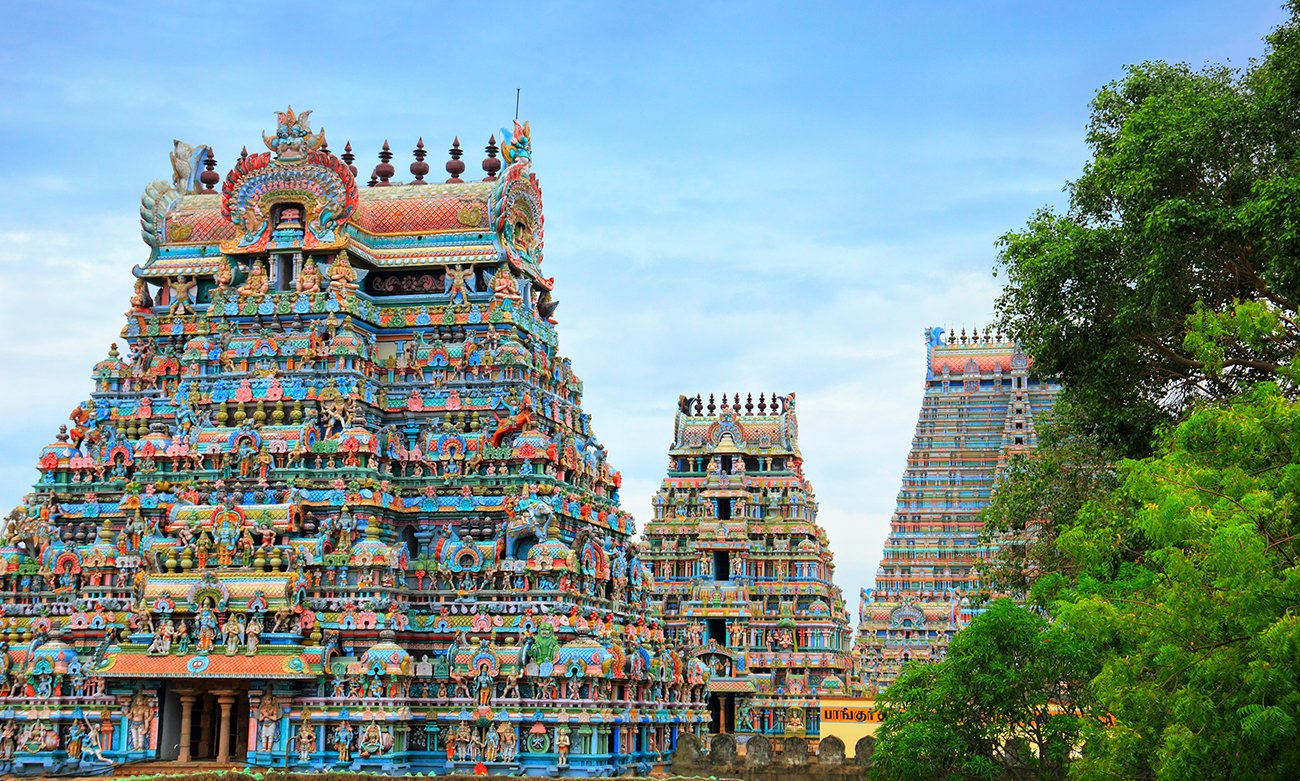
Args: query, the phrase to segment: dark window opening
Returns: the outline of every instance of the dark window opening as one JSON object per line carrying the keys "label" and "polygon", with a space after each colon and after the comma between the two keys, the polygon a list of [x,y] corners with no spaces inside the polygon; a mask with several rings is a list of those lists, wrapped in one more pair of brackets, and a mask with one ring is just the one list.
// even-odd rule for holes
{"label": "dark window opening", "polygon": [[716,641],[719,646],[726,646],[726,620],[721,618],[710,618],[706,620],[706,627],[707,639]]}
{"label": "dark window opening", "polygon": [[732,508],[732,500],[728,498],[717,500],[717,516],[719,520],[730,520],[732,516],[731,512]]}
{"label": "dark window opening", "polygon": [[730,579],[730,557],[728,551],[713,551],[713,579],[719,581],[724,581]]}
{"label": "dark window opening", "polygon": [[733,459],[732,455],[721,455],[721,466],[724,474],[728,474],[732,471]]}
{"label": "dark window opening", "polygon": [[293,286],[294,272],[294,261],[291,255],[282,254],[275,256],[273,261],[274,287],[277,291],[284,291],[291,290]]}
{"label": "dark window opening", "polygon": [[735,729],[735,701],[733,695],[721,695],[714,693],[709,695],[710,725],[710,733],[715,734],[732,733]]}

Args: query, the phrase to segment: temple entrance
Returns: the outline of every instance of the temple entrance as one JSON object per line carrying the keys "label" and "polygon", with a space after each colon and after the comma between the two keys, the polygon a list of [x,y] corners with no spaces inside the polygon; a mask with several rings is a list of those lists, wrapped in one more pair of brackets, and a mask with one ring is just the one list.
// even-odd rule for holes
{"label": "temple entrance", "polygon": [[735,705],[734,696],[730,694],[724,694],[710,693],[708,701],[710,716],[710,734],[735,733]]}
{"label": "temple entrance", "polygon": [[169,682],[162,698],[160,748],[160,759],[186,763],[193,762],[240,763],[246,760],[249,732],[249,703],[246,691],[237,689],[198,689],[185,687],[187,682]]}

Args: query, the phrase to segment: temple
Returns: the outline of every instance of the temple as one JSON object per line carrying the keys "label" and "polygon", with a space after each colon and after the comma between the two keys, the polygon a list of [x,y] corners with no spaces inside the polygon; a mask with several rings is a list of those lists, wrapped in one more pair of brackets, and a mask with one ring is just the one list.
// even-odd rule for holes
{"label": "temple", "polygon": [[1058,381],[1038,378],[1029,371],[1029,361],[1016,345],[988,331],[945,335],[942,328],[926,330],[927,372],[919,417],[874,587],[861,592],[859,628],[854,651],[861,683],[870,694],[885,689],[895,679],[904,661],[936,661],[944,657],[951,635],[967,625],[976,611],[969,597],[982,590],[977,564],[991,552],[980,540],[983,527],[980,514],[1010,456],[1031,451],[1037,442],[1036,427],[1050,413],[1061,387]]}
{"label": "temple", "polygon": [[[359,186],[351,144],[336,156],[302,111],[287,110],[261,153],[243,152],[223,179],[209,147],[174,144],[172,181],[155,181],[144,192],[140,217],[149,259],[139,266],[122,339],[93,370],[94,390],[40,455],[36,488],[8,518],[0,554],[4,644],[0,649],[0,771],[144,760],[444,773],[484,766],[491,773],[586,776],[650,771],[684,732],[703,732],[712,669],[705,658],[688,657],[653,617],[654,583],[634,541],[634,519],[619,508],[620,481],[581,406],[582,384],[557,348],[552,279],[543,275],[543,212],[527,123],[488,140],[481,179],[467,180],[459,140],[450,149],[446,182],[429,182],[424,143],[415,145],[410,181],[398,182],[387,141],[367,185]],[[771,477],[788,531],[772,543],[818,538],[789,455]],[[809,626],[829,626],[828,603],[786,596],[779,607]]]}
{"label": "temple", "polygon": [[665,634],[684,643],[713,674],[708,686],[712,731],[814,738],[819,735],[819,696],[843,694],[851,672],[850,627],[842,593],[833,581],[834,564],[825,531],[817,524],[817,501],[802,468],[794,393],[785,396],[747,395],[743,405],[738,393],[722,400],[680,397],[666,478],[654,499],[653,520],[646,527],[644,556],[654,574],[654,598],[661,600]]}

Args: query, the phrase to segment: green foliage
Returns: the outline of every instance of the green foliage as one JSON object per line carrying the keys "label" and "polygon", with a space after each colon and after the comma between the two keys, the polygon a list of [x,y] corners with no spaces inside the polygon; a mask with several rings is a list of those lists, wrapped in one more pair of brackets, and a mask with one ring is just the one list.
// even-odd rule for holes
{"label": "green foliage", "polygon": [[1084,636],[1049,625],[1041,616],[1004,599],[995,601],[952,641],[947,658],[940,664],[910,666],[887,691],[882,702],[886,718],[877,737],[873,778],[879,781],[906,781],[910,779],[996,779],[1008,774],[1018,778],[1064,779],[1067,758],[1089,716],[1086,704],[1078,695],[1095,670]]}
{"label": "green foliage", "polygon": [[[1300,405],[1266,382],[1228,403],[1196,410],[1160,437],[1152,457],[1119,461],[1113,475],[1068,463],[1071,453],[1085,460],[1101,453],[1077,442],[1057,442],[1042,464],[1028,464],[1001,511],[1051,520],[1052,533],[1027,558],[1037,569],[1032,595],[1053,614],[1052,622],[1000,600],[955,638],[945,662],[909,670],[886,692],[887,714],[876,753],[884,778],[1058,778],[1067,766],[1071,778],[1196,780],[1224,778],[1291,779],[1300,777],[1300,458]],[[1033,752],[1008,752],[1008,737],[1042,748],[1054,763],[1033,759]],[[1067,719],[1045,713],[1049,699],[1069,704]],[[1087,714],[1111,714],[1110,727]],[[1082,750],[1077,760],[1066,763],[1072,747]]]}
{"label": "green foliage", "polygon": [[[988,570],[995,589],[1027,597],[1050,621],[997,604],[955,639],[945,662],[907,672],[887,693],[889,713],[876,754],[886,778],[993,778],[1158,779],[1300,779],[1300,377],[1297,303],[1300,299],[1300,0],[1293,1],[1291,19],[1269,37],[1269,53],[1245,71],[1152,63],[1137,66],[1096,94],[1087,138],[1094,156],[1070,190],[1065,214],[1043,211],[1001,241],[1000,261],[1009,283],[998,303],[1003,328],[1023,345],[1040,373],[1061,375],[1067,387],[1054,423],[1034,458],[1012,461],[985,516],[991,546],[1002,546]],[[1053,733],[1038,734],[1018,726],[1042,724],[1042,695],[1053,683],[1071,718]],[[1021,743],[1044,748],[1045,762],[1006,748]],[[1016,621],[1039,622],[1033,636]]]}
{"label": "green foliage", "polygon": [[1296,319],[1300,290],[1300,75],[1300,23],[1294,18],[1271,36],[1269,54],[1243,74],[1220,66],[1199,70],[1157,62],[1130,67],[1125,77],[1102,88],[1094,98],[1087,139],[1094,156],[1070,187],[1067,213],[1040,210],[1022,230],[1006,234],[1000,241],[1000,264],[1009,281],[998,303],[1001,324],[1033,357],[1038,371],[1065,377],[1076,430],[1131,456],[1147,455],[1154,430],[1177,419],[1200,399],[1227,399],[1261,380],[1278,381],[1288,395],[1295,391],[1300,330]]}
{"label": "green foliage", "polygon": [[1057,534],[1070,525],[1083,505],[1115,486],[1114,452],[1088,436],[1072,432],[1066,422],[1074,417],[1062,409],[1061,422],[1043,427],[1035,454],[1013,456],[981,517],[984,523],[983,545],[996,552],[982,565],[984,579],[996,592],[1045,607],[1053,601],[1056,590],[1068,583],[1073,564],[1058,551]]}
{"label": "green foliage", "polygon": [[1061,591],[1053,610],[1061,624],[1094,640],[1102,666],[1091,687],[1094,697],[1117,719],[1115,729],[1089,728],[1084,758],[1074,768],[1079,779],[1129,778],[1194,779],[1230,778],[1248,768],[1251,779],[1300,778],[1300,617],[1300,535],[1300,406],[1285,399],[1273,385],[1261,385],[1230,406],[1197,410],[1161,440],[1156,457],[1120,463],[1121,483],[1110,495],[1088,504],[1057,538],[1062,552],[1076,567],[1074,587]]}

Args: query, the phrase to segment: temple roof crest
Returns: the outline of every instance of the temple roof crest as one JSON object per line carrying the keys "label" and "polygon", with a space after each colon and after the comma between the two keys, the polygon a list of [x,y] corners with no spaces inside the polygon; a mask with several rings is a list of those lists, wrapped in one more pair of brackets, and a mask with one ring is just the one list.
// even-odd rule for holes
{"label": "temple roof crest", "polygon": [[296,114],[290,105],[285,112],[277,112],[277,128],[274,136],[263,135],[265,146],[276,154],[276,159],[282,161],[294,161],[303,159],[308,152],[319,150],[324,144],[324,132],[312,133],[308,119],[313,110],[307,110]]}
{"label": "temple roof crest", "polygon": [[503,141],[501,147],[502,155],[508,165],[513,164],[517,159],[526,160],[531,160],[531,131],[529,122],[520,123],[516,118],[512,132],[502,128]]}

